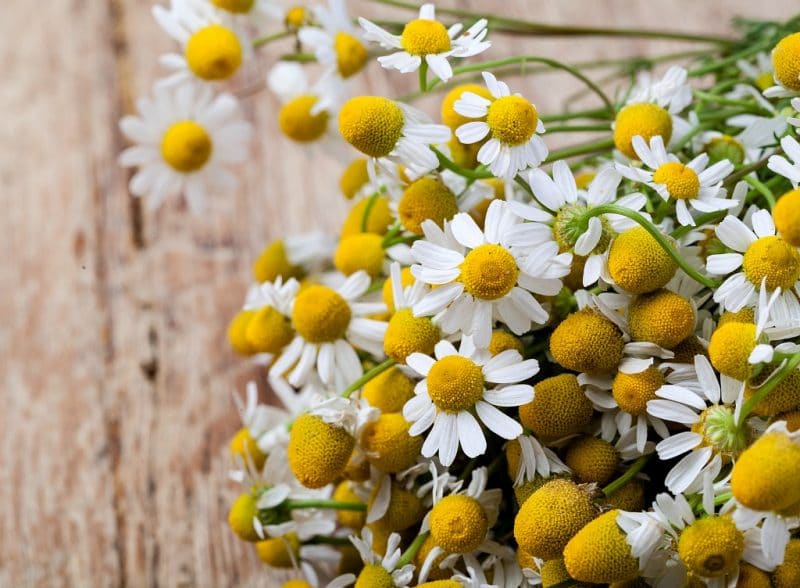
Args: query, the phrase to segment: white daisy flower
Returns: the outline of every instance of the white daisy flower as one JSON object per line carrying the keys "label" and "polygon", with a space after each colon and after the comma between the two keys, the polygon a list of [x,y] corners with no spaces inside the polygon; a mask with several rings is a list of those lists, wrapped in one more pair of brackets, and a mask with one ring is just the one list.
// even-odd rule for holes
{"label": "white daisy flower", "polygon": [[368,59],[368,52],[361,39],[348,14],[345,0],[329,0],[326,7],[320,6],[314,7],[315,20],[322,26],[316,27],[302,27],[297,34],[300,42],[315,54],[318,62],[333,69],[340,78],[345,79],[349,78],[362,70]]}
{"label": "white daisy flower", "polygon": [[463,337],[458,351],[449,341],[440,341],[435,348],[435,358],[419,353],[410,354],[406,360],[408,366],[425,378],[415,386],[415,396],[404,405],[403,416],[412,424],[409,435],[419,435],[433,426],[422,447],[421,454],[427,458],[437,454],[445,467],[452,464],[460,446],[468,457],[477,457],[486,451],[486,439],[479,420],[498,436],[511,440],[522,434],[522,427],[518,422],[501,411],[497,407],[516,407],[533,400],[533,386],[518,383],[530,378],[539,371],[537,360],[524,360],[516,350],[507,350],[493,357],[484,349],[477,349],[469,337]]}
{"label": "white daisy flower", "polygon": [[560,278],[569,273],[569,254],[559,255],[556,243],[546,243],[533,247],[527,246],[528,233],[536,226],[522,223],[509,209],[506,201],[494,200],[488,208],[484,230],[480,229],[472,217],[465,213],[459,213],[441,229],[430,220],[423,223],[425,239],[414,242],[411,251],[417,263],[410,268],[412,273],[418,281],[437,286],[412,308],[416,316],[435,316],[444,332],[472,335],[479,346],[488,346],[494,321],[500,319],[518,336],[530,330],[532,324],[545,324],[549,315],[532,293],[553,297],[563,287]]}
{"label": "white daisy flower", "polygon": [[800,285],[800,254],[797,249],[777,235],[771,214],[766,210],[758,210],[749,216],[752,230],[743,221],[729,214],[716,228],[716,237],[734,252],[708,256],[706,268],[710,274],[728,276],[714,293],[714,301],[722,305],[728,311],[737,312],[743,308],[757,306],[761,289],[766,289],[767,293],[780,292],[770,308],[773,316],[785,321],[783,326],[800,326],[800,302],[796,296]]}
{"label": "white daisy flower", "polygon": [[149,208],[155,209],[168,197],[183,193],[193,213],[203,211],[209,192],[227,194],[236,188],[238,180],[228,167],[240,163],[246,158],[252,133],[251,125],[242,120],[237,100],[229,94],[214,96],[210,88],[188,84],[175,88],[155,88],[153,97],[141,98],[138,103],[139,116],[124,116],[119,123],[124,136],[136,144],[120,154],[120,165],[140,168],[131,179],[129,187],[133,196],[147,196]]}
{"label": "white daisy flower", "polygon": [[414,575],[415,566],[408,563],[397,570],[397,566],[402,556],[400,535],[396,533],[390,533],[386,547],[385,555],[381,556],[373,550],[373,538],[372,531],[366,526],[361,532],[361,537],[351,536],[350,540],[358,551],[365,566],[358,577],[354,574],[345,574],[338,577],[328,584],[326,588],[343,588],[358,581],[360,585],[377,585],[395,588],[402,588],[410,585]]}
{"label": "white daisy flower", "polygon": [[663,138],[659,135],[652,137],[648,146],[643,138],[637,135],[632,140],[633,147],[640,160],[652,171],[636,167],[617,164],[617,170],[624,176],[636,182],[644,182],[652,188],[667,202],[670,198],[675,200],[677,218],[680,224],[686,226],[696,224],[689,210],[689,206],[700,213],[716,212],[733,208],[739,204],[736,200],[726,198],[722,182],[735,168],[729,160],[720,161],[707,168],[709,158],[706,153],[702,153],[685,165],[674,154],[668,154],[664,146]]}
{"label": "white daisy flower", "polygon": [[232,19],[223,19],[224,15],[217,11],[212,3],[201,0],[171,0],[169,9],[157,5],[152,8],[153,16],[161,27],[176,41],[181,45],[182,53],[168,53],[160,58],[160,64],[174,72],[160,81],[157,85],[179,85],[194,80],[211,83],[229,79],[239,70],[242,63],[253,51],[250,41],[241,29],[232,26]]}
{"label": "white daisy flower", "polygon": [[760,52],[748,60],[741,59],[736,61],[736,64],[742,74],[751,81],[752,85],[762,92],[773,85],[774,77],[774,69],[770,55],[766,52]]}
{"label": "white daisy flower", "polygon": [[688,73],[685,68],[677,66],[671,66],[660,80],[654,81],[649,72],[643,71],[638,74],[637,82],[626,100],[626,104],[643,103],[654,103],[666,109],[671,113],[676,114],[684,110],[692,102],[692,89],[688,82]]}
{"label": "white daisy flower", "polygon": [[435,19],[435,8],[433,4],[425,4],[420,7],[419,18],[406,24],[401,35],[394,35],[361,16],[358,21],[365,31],[365,39],[380,43],[385,49],[400,49],[400,51],[378,58],[379,63],[386,69],[395,69],[405,74],[419,70],[423,60],[439,79],[446,82],[454,75],[448,59],[452,57],[463,58],[474,56],[488,49],[492,43],[484,40],[488,32],[486,19],[479,20],[466,31],[462,32],[463,25],[456,24],[447,29]]}
{"label": "white daisy flower", "polygon": [[518,94],[512,94],[507,84],[498,81],[494,75],[489,72],[483,72],[483,78],[493,99],[487,99],[470,92],[464,92],[454,105],[454,111],[465,117],[481,120],[464,124],[456,129],[456,136],[462,144],[473,144],[483,141],[488,135],[488,139],[481,147],[477,156],[479,162],[488,166],[493,175],[509,180],[525,169],[539,166],[548,156],[547,146],[539,135],[545,132],[545,128],[534,105]]}
{"label": "white daisy flower", "polygon": [[386,311],[385,304],[360,301],[372,282],[366,272],[360,271],[351,275],[336,289],[323,285],[313,285],[299,292],[295,298],[292,307],[292,325],[297,335],[284,349],[269,371],[272,376],[280,376],[288,372],[287,380],[292,386],[300,387],[316,372],[323,384],[333,387],[336,392],[340,392],[362,375],[363,370],[355,347],[362,349],[379,358],[383,353],[382,344],[386,323],[364,317]]}

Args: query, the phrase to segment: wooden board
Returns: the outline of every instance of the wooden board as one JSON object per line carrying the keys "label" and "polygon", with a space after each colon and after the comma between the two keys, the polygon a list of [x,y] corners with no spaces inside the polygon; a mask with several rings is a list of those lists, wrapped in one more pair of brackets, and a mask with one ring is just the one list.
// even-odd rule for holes
{"label": "wooden board", "polygon": [[[304,150],[277,134],[274,98],[263,92],[244,102],[259,137],[239,191],[214,200],[207,215],[195,218],[177,201],[152,214],[126,193],[127,174],[114,163],[124,144],[115,124],[159,74],[156,57],[172,45],[149,16],[149,0],[49,0],[45,3],[17,0],[4,4],[0,18],[0,62],[5,76],[0,88],[0,249],[4,254],[0,276],[0,586],[280,586],[280,581],[259,563],[251,547],[233,538],[224,521],[236,488],[226,481],[228,463],[224,445],[238,424],[230,396],[257,372],[229,351],[223,338],[227,320],[241,303],[252,258],[264,243],[287,232],[337,228],[346,207],[332,186],[342,162],[321,150]],[[726,33],[732,14],[780,18],[793,9],[782,1],[680,0],[647,3],[618,0],[536,2],[521,0],[454,2],[444,3],[548,22],[635,27],[672,27],[694,32]],[[519,53],[550,55],[568,61],[644,53],[653,55],[687,47],[673,42],[532,39],[496,37],[492,58]],[[549,113],[576,87],[557,73],[516,86]],[[360,82],[360,92],[396,94],[411,89],[416,80],[373,67]],[[259,82],[276,57],[271,47],[253,65],[243,85]],[[405,19],[409,13],[359,1],[360,14]],[[435,114],[436,103],[429,100],[421,104]]]}

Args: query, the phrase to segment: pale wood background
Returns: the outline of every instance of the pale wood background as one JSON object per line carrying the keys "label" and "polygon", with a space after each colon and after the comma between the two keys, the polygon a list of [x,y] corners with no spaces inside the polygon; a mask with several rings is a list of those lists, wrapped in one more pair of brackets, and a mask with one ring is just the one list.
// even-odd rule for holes
{"label": "pale wood background", "polygon": [[[0,586],[278,586],[280,582],[260,565],[251,548],[232,537],[223,520],[236,489],[227,482],[226,440],[238,426],[230,395],[256,373],[228,350],[224,340],[225,323],[242,301],[253,256],[266,241],[287,232],[319,228],[336,229],[345,207],[333,185],[341,163],[319,150],[305,151],[276,134],[275,102],[266,92],[248,99],[245,107],[259,129],[257,142],[240,191],[212,201],[208,216],[192,217],[182,205],[172,201],[156,214],[143,211],[126,193],[127,174],[114,164],[123,143],[115,122],[158,75],[156,55],[172,46],[149,16],[150,0],[11,0],[0,9],[0,117],[0,249],[4,258],[0,269]],[[779,18],[788,16],[796,5],[778,0],[568,1],[474,1],[458,5],[557,23],[678,28],[695,32],[726,32],[733,14]],[[522,52],[556,56],[566,61],[639,53],[656,54],[686,47],[672,42],[514,39],[514,45],[497,37],[490,58]],[[558,74],[517,85],[546,112],[552,112],[571,85]],[[361,91],[398,93],[416,82],[373,66]],[[267,49],[243,85],[260,81],[277,49]],[[356,10],[366,15],[408,17],[407,13],[359,3]]]}

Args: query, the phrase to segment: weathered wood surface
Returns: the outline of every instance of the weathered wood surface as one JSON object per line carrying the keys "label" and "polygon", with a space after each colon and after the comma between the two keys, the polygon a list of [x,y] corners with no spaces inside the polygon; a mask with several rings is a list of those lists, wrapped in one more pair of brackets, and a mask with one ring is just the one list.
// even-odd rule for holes
{"label": "weathered wood surface", "polygon": [[[331,185],[340,164],[321,151],[306,152],[276,134],[276,101],[264,92],[247,100],[246,107],[260,132],[251,163],[243,172],[244,184],[238,192],[212,202],[208,216],[194,217],[174,201],[156,213],[144,212],[126,193],[127,176],[114,162],[123,144],[115,123],[157,76],[156,56],[171,45],[149,16],[150,0],[49,0],[45,2],[6,1],[0,14],[0,59],[5,78],[0,87],[0,249],[5,253],[0,269],[0,587],[55,586],[279,586],[279,581],[264,570],[251,548],[232,537],[223,520],[235,490],[226,480],[225,442],[238,423],[229,395],[255,373],[224,344],[225,322],[241,302],[253,256],[266,241],[288,231],[336,228],[345,207]],[[675,0],[671,2],[475,0],[459,5],[556,23],[679,28],[695,32],[726,32],[731,15],[786,17],[793,7],[785,1]],[[672,42],[524,39],[496,39],[492,58],[521,52],[556,56],[567,61],[642,53],[654,55],[686,46]],[[548,75],[520,86],[545,112],[552,112],[572,85],[559,75]],[[385,92],[403,76],[373,67],[363,86],[364,91]],[[248,81],[257,82],[273,58],[269,48]],[[364,15],[409,14],[360,3]],[[396,89],[408,89],[416,80],[404,79]]]}

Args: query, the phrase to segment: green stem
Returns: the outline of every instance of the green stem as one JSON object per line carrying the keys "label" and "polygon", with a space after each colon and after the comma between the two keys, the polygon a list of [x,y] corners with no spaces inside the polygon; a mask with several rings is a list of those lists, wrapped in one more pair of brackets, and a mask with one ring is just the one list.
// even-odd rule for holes
{"label": "green stem", "polygon": [[696,225],[681,226],[672,231],[670,235],[672,238],[677,240],[694,230],[707,224],[716,222],[729,214],[729,211],[724,210],[722,211],[718,211],[701,214],[695,219]]}
{"label": "green stem", "polygon": [[775,197],[771,190],[763,183],[758,180],[755,176],[745,176],[743,179],[765,198],[770,209],[773,210],[776,203]]}
{"label": "green stem", "polygon": [[698,90],[694,90],[694,95],[702,100],[718,104],[741,108],[754,109],[758,111],[763,111],[763,109],[754,102],[750,102],[742,100],[733,99],[707,92]]}
{"label": "green stem", "polygon": [[343,391],[340,396],[344,398],[349,398],[352,393],[359,389],[365,384],[386,370],[395,365],[396,361],[392,359],[388,359],[369,370],[357,380],[354,382]]}
{"label": "green stem", "polygon": [[727,187],[732,185],[752,172],[757,171],[762,168],[767,164],[770,157],[775,154],[780,154],[783,152],[781,148],[777,148],[774,152],[751,164],[742,168],[733,174],[727,177],[723,183],[723,186]]}
{"label": "green stem", "polygon": [[688,75],[693,77],[700,76],[713,72],[735,63],[740,59],[753,55],[765,49],[768,45],[767,43],[757,43],[741,51],[722,59],[716,60],[709,64],[689,71]]}
{"label": "green stem", "polygon": [[361,220],[360,228],[362,233],[368,232],[368,226],[369,218],[371,211],[375,204],[380,193],[376,192],[369,196],[365,205]]}
{"label": "green stem", "polygon": [[740,413],[738,424],[741,427],[747,417],[757,405],[795,370],[800,364],[800,353],[796,353],[778,370],[771,375],[744,404]]}
{"label": "green stem", "polygon": [[402,555],[397,563],[396,568],[401,568],[411,562],[426,540],[430,533],[426,532],[418,535]]}
{"label": "green stem", "polygon": [[714,504],[718,506],[723,504],[725,503],[732,498],[733,495],[732,492],[728,492],[721,494],[715,498]]}
{"label": "green stem", "polygon": [[436,154],[439,160],[440,166],[466,178],[474,180],[492,178],[493,176],[490,171],[485,170],[481,171],[477,170],[470,170],[462,168],[448,158],[440,151],[436,147],[431,147],[432,151]]}
{"label": "green stem", "polygon": [[602,108],[594,109],[548,115],[544,114],[539,117],[544,123],[566,121],[580,118],[595,119],[609,119],[609,114],[606,109]]}
{"label": "green stem", "polygon": [[594,125],[555,125],[547,128],[547,133],[550,134],[562,132],[589,132],[610,131],[610,126],[607,124],[598,124]]}
{"label": "green stem", "polygon": [[310,499],[306,500],[287,500],[282,505],[290,510],[315,508],[320,509],[332,509],[352,511],[360,511],[365,512],[367,509],[367,505],[363,503],[321,499]]}
{"label": "green stem", "polygon": [[294,34],[290,31],[281,31],[273,34],[257,38],[252,41],[252,45],[254,48],[258,48],[274,41],[289,37]]}
{"label": "green stem", "polygon": [[[419,72],[419,82],[420,90],[423,94],[428,92],[429,88],[427,82],[427,78],[428,66],[424,59],[420,65]],[[437,80],[433,80],[430,86],[432,88]]]}
{"label": "green stem", "polygon": [[598,216],[604,214],[617,214],[628,218],[636,222],[649,233],[686,274],[699,283],[705,286],[713,289],[719,286],[718,282],[701,274],[684,259],[670,242],[668,237],[662,233],[653,223],[639,213],[624,207],[613,204],[606,204],[589,209],[586,213],[584,217],[586,221],[593,216]]}
{"label": "green stem", "polygon": [[601,490],[607,496],[609,496],[621,489],[627,482],[634,478],[635,475],[639,473],[652,456],[652,454],[639,457],[627,470],[624,474],[610,483]]}
{"label": "green stem", "polygon": [[614,146],[613,138],[602,139],[583,144],[573,146],[551,152],[544,163],[550,163],[557,160],[606,150]]}

